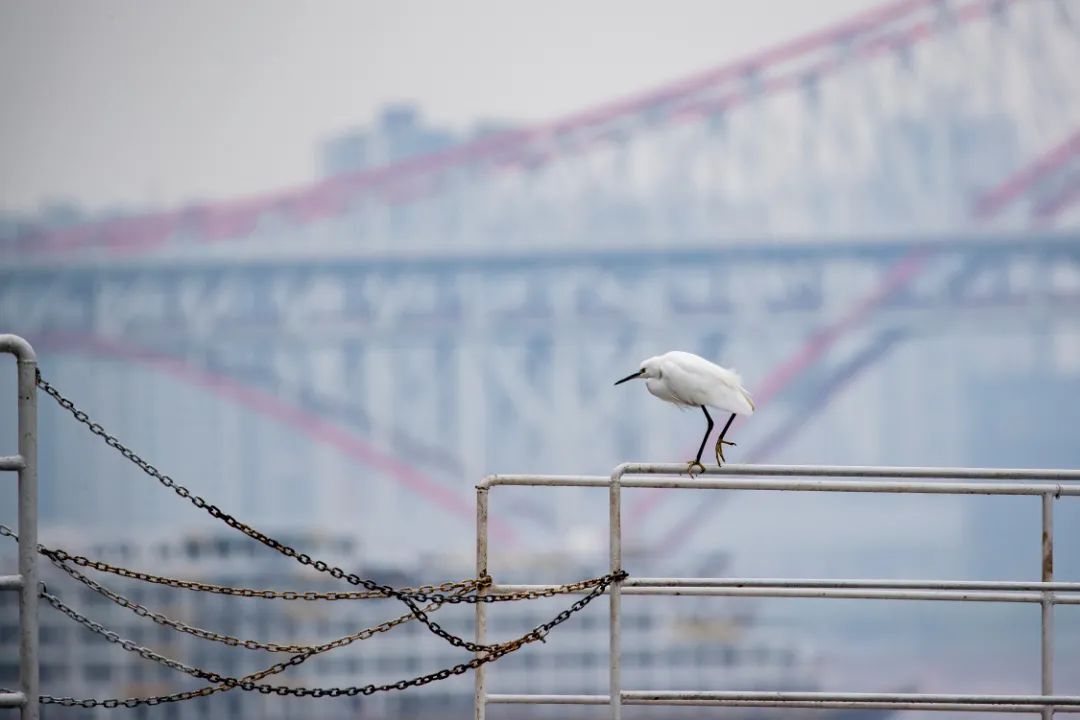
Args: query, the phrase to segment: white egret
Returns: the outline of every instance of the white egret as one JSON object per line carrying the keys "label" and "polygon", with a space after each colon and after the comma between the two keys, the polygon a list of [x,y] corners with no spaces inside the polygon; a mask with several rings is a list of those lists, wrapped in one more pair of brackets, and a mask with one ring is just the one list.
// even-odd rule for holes
{"label": "white egret", "polygon": [[725,440],[726,433],[737,414],[752,415],[755,408],[751,395],[742,385],[742,380],[737,372],[717,365],[697,355],[681,351],[671,351],[662,355],[651,357],[643,361],[638,371],[616,382],[615,386],[633,379],[644,378],[649,392],[661,400],[683,407],[701,407],[707,420],[707,429],[695,459],[688,462],[688,473],[693,477],[695,468],[702,472],[706,469],[700,462],[702,452],[714,425],[706,407],[711,407],[732,413],[717,440],[715,451],[718,467],[724,462],[723,445],[733,445],[737,443]]}

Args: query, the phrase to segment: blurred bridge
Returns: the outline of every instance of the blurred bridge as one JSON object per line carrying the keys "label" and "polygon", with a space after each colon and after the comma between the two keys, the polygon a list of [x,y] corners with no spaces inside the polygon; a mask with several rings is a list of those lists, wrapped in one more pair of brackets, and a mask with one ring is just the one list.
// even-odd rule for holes
{"label": "blurred bridge", "polygon": [[[740,449],[759,460],[773,456],[848,384],[912,338],[1003,330],[1021,337],[1076,335],[1080,280],[1080,5],[1075,0],[903,0],[711,71],[536,127],[494,135],[425,157],[273,194],[24,235],[0,249],[0,325],[66,357],[109,359],[97,377],[121,396],[132,363],[197,386],[332,449],[369,475],[428,498],[449,516],[468,523],[467,489],[489,470],[575,472],[604,469],[625,458],[665,459],[687,439],[679,426],[629,393],[609,392],[610,381],[647,355],[677,346],[739,365],[768,412],[740,431]],[[627,505],[636,522],[658,516],[687,535],[680,508],[662,513],[662,494]],[[519,500],[518,514],[548,528],[567,512]],[[832,419],[829,428],[867,433],[862,418]],[[1027,368],[1055,371],[1052,354],[1026,356]],[[312,475],[352,472],[320,461],[309,464]],[[878,392],[878,408],[900,399]],[[919,362],[941,362],[933,348]],[[334,511],[334,494],[318,506]]]}

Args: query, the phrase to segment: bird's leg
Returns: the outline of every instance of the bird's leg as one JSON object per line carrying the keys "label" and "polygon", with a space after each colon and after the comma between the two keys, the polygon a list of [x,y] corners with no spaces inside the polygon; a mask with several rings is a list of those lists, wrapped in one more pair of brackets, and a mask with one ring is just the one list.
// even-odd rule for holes
{"label": "bird's leg", "polygon": [[723,454],[723,445],[727,445],[736,446],[735,442],[725,440],[724,438],[735,417],[736,413],[732,413],[718,437],[715,449],[717,463],[720,467],[726,460]]}
{"label": "bird's leg", "polygon": [[693,478],[695,474],[695,467],[699,469],[698,472],[704,472],[705,468],[700,461],[703,450],[708,438],[712,431],[714,423],[705,406],[701,406],[707,420],[707,429],[700,446],[696,458],[692,461],[688,461],[688,474]]}

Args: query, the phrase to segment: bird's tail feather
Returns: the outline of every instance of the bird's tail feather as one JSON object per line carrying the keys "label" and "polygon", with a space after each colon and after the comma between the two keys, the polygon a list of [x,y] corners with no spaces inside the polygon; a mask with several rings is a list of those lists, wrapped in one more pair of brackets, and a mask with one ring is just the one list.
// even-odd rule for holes
{"label": "bird's tail feather", "polygon": [[750,415],[757,409],[750,393],[743,387],[743,383],[741,375],[738,371],[732,368],[730,371],[734,377],[735,382],[738,388],[739,393],[743,396],[750,408]]}
{"label": "bird's tail feather", "polygon": [[756,410],[756,406],[750,393],[744,388],[740,387],[740,391],[742,395],[747,402],[751,410],[751,414]]}

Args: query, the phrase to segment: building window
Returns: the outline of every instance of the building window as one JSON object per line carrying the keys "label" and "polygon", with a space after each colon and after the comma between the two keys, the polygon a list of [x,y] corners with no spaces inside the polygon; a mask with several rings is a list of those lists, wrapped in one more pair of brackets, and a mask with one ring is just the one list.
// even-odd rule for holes
{"label": "building window", "polygon": [[68,668],[62,665],[42,664],[40,670],[41,681],[46,682],[63,681],[67,679],[68,675]]}
{"label": "building window", "polygon": [[42,626],[40,629],[40,640],[42,644],[55,644],[63,642],[66,638],[67,634],[64,628],[51,626]]}
{"label": "building window", "polygon": [[103,664],[90,664],[85,667],[84,676],[88,682],[108,682],[111,678],[111,669],[109,665]]}

